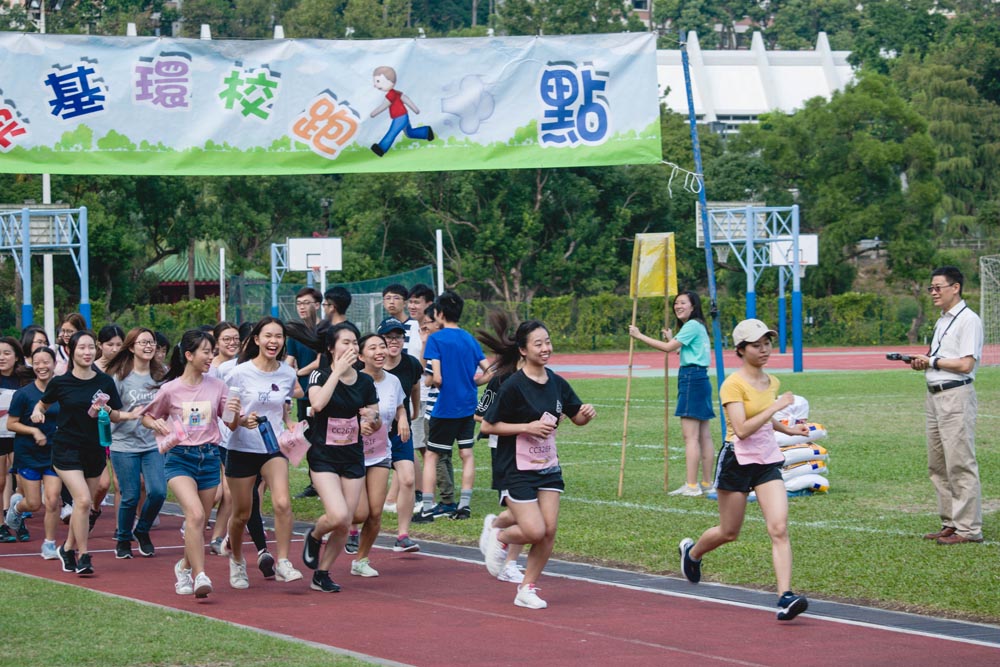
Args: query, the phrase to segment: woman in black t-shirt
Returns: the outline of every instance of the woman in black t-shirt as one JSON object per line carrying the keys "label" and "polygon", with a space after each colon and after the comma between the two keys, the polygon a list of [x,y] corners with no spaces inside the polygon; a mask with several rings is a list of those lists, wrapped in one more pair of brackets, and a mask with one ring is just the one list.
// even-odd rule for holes
{"label": "woman in black t-shirt", "polygon": [[109,412],[110,422],[137,418],[133,414],[121,411],[122,404],[112,377],[92,368],[97,352],[96,337],[88,329],[77,332],[70,337],[68,347],[71,366],[65,374],[54,377],[49,383],[31,415],[31,421],[36,424],[44,423],[46,410],[54,403],[59,402],[58,428],[51,441],[52,455],[52,466],[73,498],[73,510],[66,542],[58,548],[63,571],[86,575],[94,574],[88,547],[89,517],[100,478],[106,466],[106,456],[98,434],[98,408],[103,404]]}
{"label": "woman in black t-shirt", "polygon": [[[326,341],[332,364],[328,366],[324,364],[310,374],[308,396],[313,412],[313,419],[308,434],[311,445],[307,455],[312,481],[324,506],[324,513],[306,536],[302,559],[308,568],[315,569],[310,588],[323,592],[336,592],[341,589],[329,576],[329,570],[346,543],[351,522],[365,482],[365,469],[360,420],[367,420],[376,430],[380,424],[378,397],[372,378],[354,369],[359,350],[356,329],[347,323],[335,325],[326,331]],[[322,536],[328,532],[331,536],[321,556]]]}
{"label": "woman in black t-shirt", "polygon": [[523,583],[519,585],[514,605],[534,609],[546,608],[547,603],[538,597],[536,583],[553,549],[559,510],[559,497],[564,488],[555,442],[555,431],[564,414],[577,425],[585,425],[597,415],[591,404],[583,404],[566,381],[545,367],[553,350],[548,332],[541,322],[534,320],[521,324],[514,335],[524,365],[500,387],[496,399],[483,416],[482,433],[498,436],[495,463],[502,502],[513,514],[516,524],[505,529],[492,528],[487,543],[486,563],[491,575],[498,576],[506,563],[506,544],[531,544]]}

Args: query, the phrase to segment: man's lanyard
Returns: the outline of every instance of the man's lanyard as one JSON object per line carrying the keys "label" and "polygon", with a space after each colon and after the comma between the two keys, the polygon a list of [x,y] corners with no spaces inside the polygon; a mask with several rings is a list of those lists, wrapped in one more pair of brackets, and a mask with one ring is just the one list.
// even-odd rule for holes
{"label": "man's lanyard", "polygon": [[942,344],[944,338],[951,327],[962,313],[968,308],[967,303],[953,318],[949,323],[938,339],[936,348],[927,355],[930,357],[936,356]]}

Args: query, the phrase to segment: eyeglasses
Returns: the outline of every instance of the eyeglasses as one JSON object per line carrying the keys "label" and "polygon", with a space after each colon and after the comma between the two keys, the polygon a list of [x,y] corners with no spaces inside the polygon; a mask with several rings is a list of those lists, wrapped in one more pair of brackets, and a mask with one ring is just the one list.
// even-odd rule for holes
{"label": "eyeglasses", "polygon": [[296,306],[302,306],[315,305],[320,302],[313,300],[296,300]]}
{"label": "eyeglasses", "polygon": [[334,307],[335,304],[331,302],[325,301],[320,304],[325,308],[330,308]]}
{"label": "eyeglasses", "polygon": [[219,343],[226,344],[239,343],[239,336],[227,336],[219,338]]}
{"label": "eyeglasses", "polygon": [[136,340],[134,345],[138,347],[149,348],[155,348],[156,344],[155,340]]}
{"label": "eyeglasses", "polygon": [[76,330],[60,329],[58,333],[59,333],[60,336],[71,336],[76,333]]}
{"label": "eyeglasses", "polygon": [[383,336],[386,341],[402,341],[404,340],[404,336],[402,335],[387,335]]}
{"label": "eyeglasses", "polygon": [[943,285],[931,285],[927,287],[927,293],[940,293],[942,289],[943,289],[954,285],[958,283],[950,283]]}

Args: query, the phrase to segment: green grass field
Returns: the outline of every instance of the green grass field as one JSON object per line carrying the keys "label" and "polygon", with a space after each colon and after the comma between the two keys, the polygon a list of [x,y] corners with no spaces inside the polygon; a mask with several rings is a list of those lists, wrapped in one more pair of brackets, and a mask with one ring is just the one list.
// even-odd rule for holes
{"label": "green grass field", "polygon": [[[1000,424],[1000,368],[979,371],[978,456],[983,483],[985,544],[942,547],[920,537],[938,526],[934,495],[926,470],[922,377],[910,371],[781,374],[782,386],[810,399],[812,420],[827,426],[831,436],[821,443],[830,451],[830,494],[790,499],[795,588],[817,598],[852,601],[914,612],[1000,623],[1000,518],[998,514],[1000,450],[993,430]],[[696,535],[717,521],[716,503],[707,499],[667,497],[663,489],[663,379],[636,379],[633,386],[624,497],[617,497],[625,379],[573,380],[578,395],[597,406],[599,418],[585,428],[564,424],[558,441],[567,487],[562,506],[555,556],[669,575],[677,575],[676,545],[681,538]],[[47,664],[114,665],[268,664],[274,655],[288,656],[291,664],[353,664],[312,648],[278,640],[207,619],[152,608],[53,583],[0,573],[0,582],[9,609],[18,609],[18,628],[62,628],[43,642],[17,642],[15,651],[0,652],[0,665]],[[774,590],[769,544],[758,507],[751,504],[741,539],[705,557],[703,571],[706,580]],[[483,442],[476,445],[477,478],[472,521],[441,520],[412,527],[413,536],[476,545],[482,516],[496,506],[495,494],[489,490],[488,450]],[[683,449],[678,419],[670,417],[670,489],[683,482]],[[321,513],[318,499],[293,500],[296,520],[307,521]],[[304,467],[292,471],[293,491],[307,483]],[[387,513],[383,529],[394,530],[395,516]],[[67,609],[88,610],[67,615]]]}

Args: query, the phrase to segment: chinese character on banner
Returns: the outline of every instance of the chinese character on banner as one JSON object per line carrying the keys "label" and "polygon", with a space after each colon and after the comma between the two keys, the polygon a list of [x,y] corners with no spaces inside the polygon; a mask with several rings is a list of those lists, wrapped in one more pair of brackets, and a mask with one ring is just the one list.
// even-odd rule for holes
{"label": "chinese character on banner", "polygon": [[273,109],[281,73],[273,72],[266,66],[262,68],[249,68],[241,71],[237,66],[223,80],[224,86],[217,95],[223,101],[225,110],[234,110],[236,103],[244,117],[254,117],[260,120],[268,120]]}
{"label": "chinese character on banner", "polygon": [[15,116],[16,112],[13,108],[0,103],[0,152],[6,153],[14,147],[13,138],[27,133],[27,129],[20,121],[19,115]]}
{"label": "chinese character on banner", "polygon": [[75,66],[55,66],[43,82],[52,89],[53,97],[48,102],[52,108],[51,114],[66,120],[79,116],[104,111],[105,94],[107,90],[103,78],[96,77],[95,63],[84,59],[82,63]]}
{"label": "chinese character on banner", "polygon": [[335,95],[329,91],[324,91],[314,99],[308,110],[299,114],[292,127],[292,134],[309,145],[312,151],[325,158],[336,159],[339,150],[345,146],[355,134],[359,125],[359,114],[346,103],[339,103]]}
{"label": "chinese character on banner", "polygon": [[607,139],[609,119],[608,101],[604,94],[609,73],[598,71],[587,61],[580,68],[574,62],[550,62],[542,73],[539,89],[540,98],[544,106],[542,121],[539,128],[541,145],[563,147],[580,144],[600,144]]}
{"label": "chinese character on banner", "polygon": [[190,108],[191,92],[189,88],[190,81],[189,76],[191,56],[183,52],[163,52],[157,57],[140,57],[140,63],[135,66],[134,101],[165,109],[177,109],[186,110]]}

